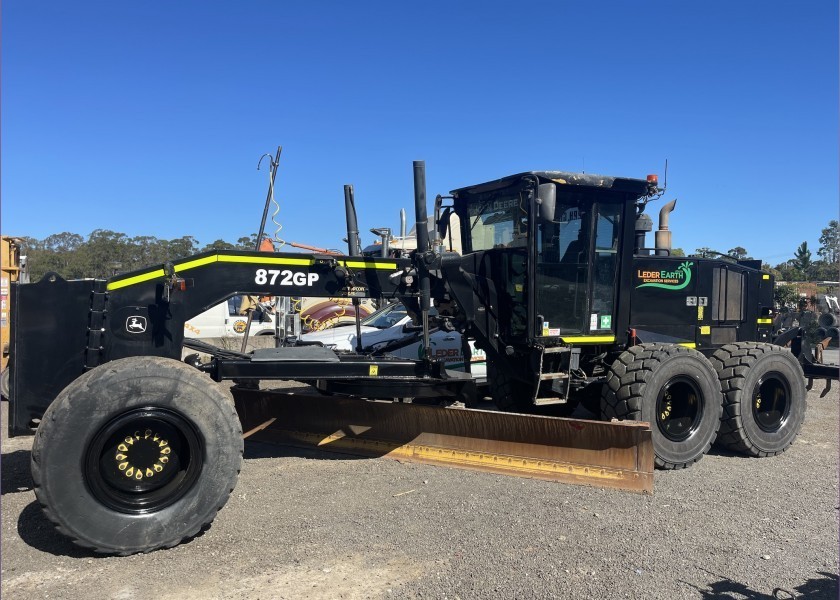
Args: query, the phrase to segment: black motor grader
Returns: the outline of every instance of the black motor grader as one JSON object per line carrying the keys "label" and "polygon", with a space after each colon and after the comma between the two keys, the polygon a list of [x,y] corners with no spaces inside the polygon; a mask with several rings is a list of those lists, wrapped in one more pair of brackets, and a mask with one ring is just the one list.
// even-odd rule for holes
{"label": "black motor grader", "polygon": [[[645,248],[645,233],[652,228],[644,205],[663,194],[654,176],[645,180],[551,171],[528,172],[457,190],[436,199],[434,224],[427,219],[424,162],[414,162],[417,249],[407,258],[220,251],[200,254],[107,279],[66,280],[50,273],[37,283],[13,286],[10,434],[36,433],[31,460],[36,493],[48,517],[79,544],[104,552],[125,554],[172,546],[201,530],[225,503],[237,480],[243,451],[242,426],[231,399],[210,381],[294,380],[315,383],[329,395],[298,409],[335,426],[330,410],[377,411],[382,402],[346,405],[346,395],[372,399],[442,399],[471,406],[477,394],[471,374],[452,372],[430,357],[430,332],[440,328],[460,334],[487,354],[489,393],[499,410],[521,414],[462,410],[451,433],[434,438],[459,447],[451,453],[499,472],[503,463],[551,478],[539,469],[550,463],[556,477],[640,490],[652,490],[652,467],[683,468],[699,460],[715,441],[754,457],[784,452],[800,430],[805,410],[805,375],[829,377],[837,373],[809,360],[799,332],[774,341],[773,278],[752,261],[732,261],[672,256],[667,220],[674,201],[663,207],[654,248]],[[212,306],[236,294],[324,297],[398,297],[416,322],[405,334],[421,340],[426,352],[416,360],[394,357],[384,348],[340,352],[292,339],[277,340],[277,346],[242,354],[184,339],[184,322]],[[389,426],[405,431],[440,418],[446,409],[403,405]],[[527,443],[560,449],[551,463],[512,456]],[[490,422],[508,433],[491,442],[493,457],[456,441],[492,438]],[[564,418],[581,404],[606,422]],[[458,234],[463,253],[449,252],[435,240]],[[181,356],[185,346],[208,353],[210,360]],[[456,220],[460,231],[446,230]]]}

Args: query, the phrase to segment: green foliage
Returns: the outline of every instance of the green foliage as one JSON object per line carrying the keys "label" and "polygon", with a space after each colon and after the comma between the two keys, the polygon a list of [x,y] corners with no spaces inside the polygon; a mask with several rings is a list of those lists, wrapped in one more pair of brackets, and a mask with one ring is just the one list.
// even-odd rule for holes
{"label": "green foliage", "polygon": [[786,285],[776,285],[774,289],[774,300],[778,308],[788,307],[786,308],[796,308],[797,304],[799,300],[799,296],[794,286]]}
{"label": "green foliage", "polygon": [[746,249],[740,246],[736,246],[735,248],[730,249],[727,253],[729,256],[737,260],[744,260],[749,258],[748,253]]}
{"label": "green foliage", "polygon": [[803,242],[794,253],[793,266],[803,272],[807,277],[812,265],[811,255],[812,257],[811,251],[808,249],[807,242]]}
{"label": "green foliage", "polygon": [[695,249],[695,254],[691,255],[703,258],[712,258],[720,254],[716,251],[708,247],[703,247]]}
{"label": "green foliage", "polygon": [[836,220],[831,220],[827,228],[822,229],[822,234],[819,239],[820,247],[817,253],[827,264],[836,265],[840,259],[840,223]]}
{"label": "green foliage", "polygon": [[684,257],[686,256],[685,251],[681,248],[673,248],[671,251],[671,256],[678,257]]}
{"label": "green foliage", "polygon": [[[22,238],[32,281],[38,281],[48,272],[55,272],[67,279],[91,277],[107,278],[119,273],[126,272],[192,255],[198,252],[198,241],[190,235],[169,240],[159,239],[153,236],[139,236],[130,238],[123,233],[97,228],[85,239],[80,235],[67,232],[51,235],[44,239]],[[238,246],[218,240],[204,249],[240,249]],[[216,243],[220,247],[212,248]],[[254,249],[252,244],[248,249]]]}

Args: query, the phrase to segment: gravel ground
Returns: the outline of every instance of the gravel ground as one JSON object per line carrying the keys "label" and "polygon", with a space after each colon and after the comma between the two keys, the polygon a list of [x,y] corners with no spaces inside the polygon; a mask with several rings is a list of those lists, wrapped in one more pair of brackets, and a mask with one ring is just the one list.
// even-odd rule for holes
{"label": "gravel ground", "polygon": [[[54,531],[35,501],[29,470],[31,438],[2,439],[2,593],[4,598],[128,599],[155,597],[175,599],[374,598],[625,598],[772,599],[775,587],[795,593],[777,592],[776,598],[838,598],[838,386],[822,398],[818,389],[809,393],[806,423],[795,445],[784,456],[756,460],[714,452],[688,471],[657,472],[653,497],[379,459],[356,459],[246,442],[246,464],[230,502],[205,534],[176,548],[130,557],[100,557],[78,548]],[[3,433],[6,429],[6,406],[3,402]]]}

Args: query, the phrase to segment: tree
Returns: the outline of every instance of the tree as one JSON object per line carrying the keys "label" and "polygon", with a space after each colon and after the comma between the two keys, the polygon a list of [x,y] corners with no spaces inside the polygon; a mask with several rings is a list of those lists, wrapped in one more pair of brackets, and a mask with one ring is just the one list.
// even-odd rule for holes
{"label": "tree", "polygon": [[795,308],[799,299],[799,295],[794,287],[789,285],[779,285],[777,284],[774,289],[774,300],[778,308]]}
{"label": "tree", "polygon": [[247,237],[240,237],[237,241],[235,249],[240,250],[254,250],[256,246],[257,240],[257,234],[256,232]]}
{"label": "tree", "polygon": [[702,258],[706,258],[715,256],[719,254],[718,252],[708,247],[696,248],[694,256],[698,256]]}
{"label": "tree", "polygon": [[749,257],[746,249],[737,245],[735,248],[730,249],[727,253],[728,255],[737,260],[741,260],[748,259]]}
{"label": "tree", "polygon": [[202,252],[212,251],[227,250],[234,250],[238,248],[234,245],[221,239],[217,239],[217,240],[208,244],[201,249]]}
{"label": "tree", "polygon": [[670,255],[676,257],[685,257],[685,251],[681,248],[673,248]]}
{"label": "tree", "polygon": [[824,261],[832,265],[840,261],[840,223],[836,220],[831,220],[827,228],[822,229],[822,234],[819,239],[820,247],[817,254],[822,257]]}
{"label": "tree", "polygon": [[798,269],[807,277],[812,267],[811,252],[808,248],[806,240],[797,249],[794,254],[793,265],[794,268]]}

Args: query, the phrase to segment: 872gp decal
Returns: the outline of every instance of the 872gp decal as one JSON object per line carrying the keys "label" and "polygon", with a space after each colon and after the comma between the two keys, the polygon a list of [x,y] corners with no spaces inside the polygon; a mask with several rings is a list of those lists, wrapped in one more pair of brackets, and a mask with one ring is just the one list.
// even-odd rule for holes
{"label": "872gp decal", "polygon": [[691,268],[694,263],[686,260],[673,271],[663,270],[649,270],[637,269],[636,278],[643,282],[635,287],[638,289],[650,287],[674,291],[684,289],[690,283],[692,276]]}
{"label": "872gp decal", "polygon": [[294,286],[311,286],[320,279],[318,273],[304,272],[298,272],[287,270],[263,269],[257,269],[254,282],[259,285],[263,285],[267,284],[271,285]]}

